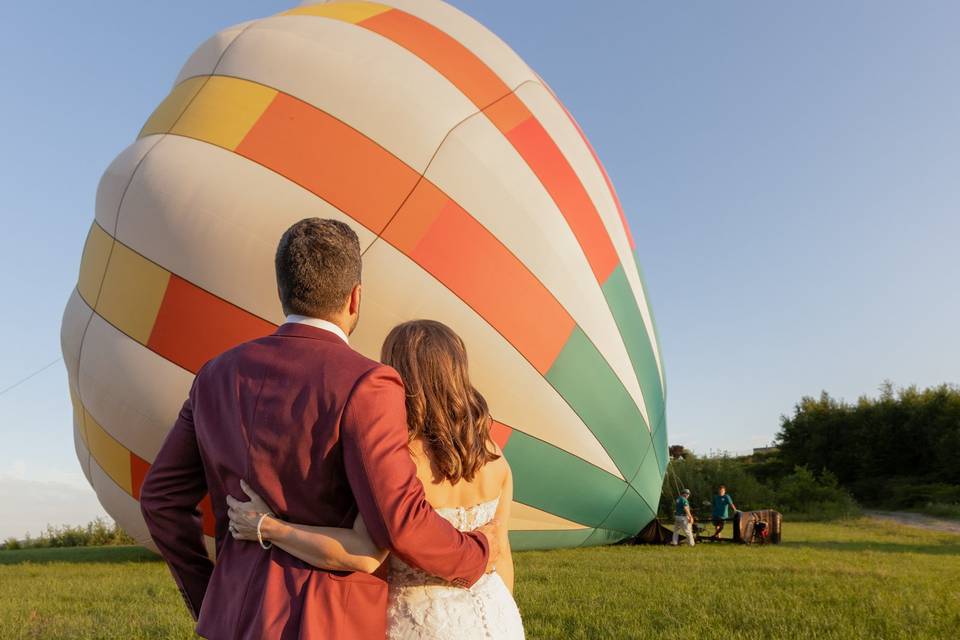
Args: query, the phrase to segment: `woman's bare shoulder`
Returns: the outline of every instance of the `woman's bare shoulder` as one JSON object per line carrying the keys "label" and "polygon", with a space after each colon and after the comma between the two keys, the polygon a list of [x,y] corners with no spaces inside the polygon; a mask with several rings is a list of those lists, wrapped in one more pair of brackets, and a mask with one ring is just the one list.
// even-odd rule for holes
{"label": "woman's bare shoulder", "polygon": [[491,443],[493,452],[499,457],[491,463],[496,465],[500,468],[504,469],[509,473],[510,466],[505,454],[502,448],[494,442],[495,443]]}
{"label": "woman's bare shoulder", "polygon": [[495,445],[495,453],[500,457],[489,462],[484,466],[483,471],[486,474],[498,485],[503,485],[507,479],[511,474],[510,466],[501,449]]}

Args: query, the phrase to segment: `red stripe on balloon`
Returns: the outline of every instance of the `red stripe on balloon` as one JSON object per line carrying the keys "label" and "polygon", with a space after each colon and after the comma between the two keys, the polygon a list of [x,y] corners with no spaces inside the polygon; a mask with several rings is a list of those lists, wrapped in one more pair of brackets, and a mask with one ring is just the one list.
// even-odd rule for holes
{"label": "red stripe on balloon", "polygon": [[593,202],[570,163],[545,129],[516,96],[511,95],[485,111],[493,124],[498,127],[539,179],[559,209],[582,249],[598,282],[603,284],[619,264],[619,259],[608,233]]}
{"label": "red stripe on balloon", "polygon": [[218,297],[171,273],[170,280],[148,342],[147,347],[195,374],[206,361],[241,343],[267,335],[276,330],[274,325]]}
{"label": "red stripe on balloon", "polygon": [[216,535],[216,520],[211,498],[208,494],[203,499],[198,506],[198,508],[201,513],[204,534],[213,537]]}
{"label": "red stripe on balloon", "polygon": [[[150,463],[131,452],[130,457],[132,485],[132,497],[139,502],[144,479],[151,466]],[[203,532],[207,535],[212,537],[215,536],[216,526],[215,516],[210,496],[206,495],[198,506],[202,516],[203,528]]]}
{"label": "red stripe on balloon", "polygon": [[549,370],[575,328],[574,320],[537,278],[490,232],[430,182],[422,181],[383,234],[383,238],[405,253],[466,303],[522,353],[542,375]]}
{"label": "red stripe on balloon", "polygon": [[150,463],[130,451],[131,476],[132,497],[139,502],[144,479],[150,467]]}
{"label": "red stripe on balloon", "polygon": [[631,249],[635,249],[635,242],[627,219],[618,195],[606,169],[582,128],[572,114],[558,97],[548,88],[547,88],[558,104],[563,110],[575,128],[590,152],[604,179],[611,196],[615,204]]}
{"label": "red stripe on balloon", "polygon": [[506,446],[513,432],[513,428],[494,420],[491,425],[490,434],[494,442],[503,450]]}

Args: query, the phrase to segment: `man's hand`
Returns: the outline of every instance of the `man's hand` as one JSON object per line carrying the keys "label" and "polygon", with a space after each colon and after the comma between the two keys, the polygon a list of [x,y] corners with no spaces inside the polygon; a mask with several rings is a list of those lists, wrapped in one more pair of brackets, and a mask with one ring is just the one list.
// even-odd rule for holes
{"label": "man's hand", "polygon": [[486,573],[491,573],[495,570],[495,566],[500,554],[500,524],[497,520],[494,520],[477,530],[487,538],[489,552],[486,570]]}

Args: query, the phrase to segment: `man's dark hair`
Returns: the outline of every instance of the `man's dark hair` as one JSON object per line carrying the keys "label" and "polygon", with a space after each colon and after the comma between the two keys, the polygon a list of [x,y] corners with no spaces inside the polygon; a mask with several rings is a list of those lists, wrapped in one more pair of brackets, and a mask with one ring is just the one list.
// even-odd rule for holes
{"label": "man's dark hair", "polygon": [[722,484],[718,486],[718,490],[721,489],[726,489],[725,485],[722,485]]}
{"label": "man's dark hair", "polygon": [[276,274],[280,298],[285,313],[324,318],[341,310],[353,288],[361,282],[361,256],[358,236],[347,224],[333,219],[307,218],[296,223],[285,232],[280,240],[275,257]]}

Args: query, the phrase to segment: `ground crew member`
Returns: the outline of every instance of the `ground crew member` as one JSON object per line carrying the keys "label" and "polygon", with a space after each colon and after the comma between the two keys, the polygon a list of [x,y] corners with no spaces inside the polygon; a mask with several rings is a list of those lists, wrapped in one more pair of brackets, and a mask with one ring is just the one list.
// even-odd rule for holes
{"label": "ground crew member", "polygon": [[687,541],[690,546],[694,546],[695,543],[692,528],[694,520],[690,507],[689,498],[691,492],[687,489],[683,489],[675,504],[675,524],[671,545],[678,546],[678,539],[681,532],[686,536]]}
{"label": "ground crew member", "polygon": [[732,496],[726,493],[726,488],[723,484],[718,487],[718,493],[713,497],[712,510],[712,523],[715,528],[714,539],[718,539],[724,526],[724,521],[730,517],[730,508],[735,514],[737,509],[733,501]]}

